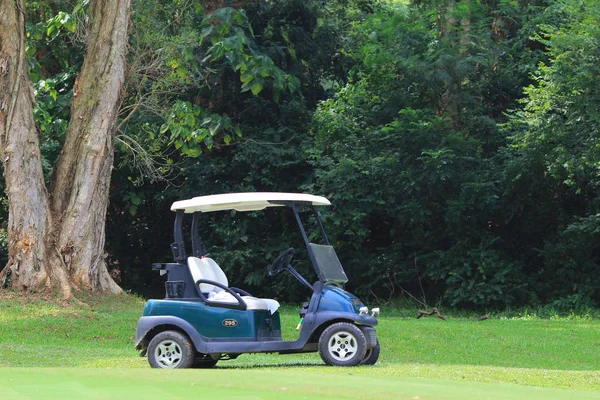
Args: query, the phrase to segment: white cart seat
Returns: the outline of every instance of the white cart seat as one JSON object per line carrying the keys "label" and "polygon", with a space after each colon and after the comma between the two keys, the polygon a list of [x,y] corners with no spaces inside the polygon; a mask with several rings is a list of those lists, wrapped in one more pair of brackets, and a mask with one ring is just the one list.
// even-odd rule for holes
{"label": "white cart seat", "polygon": [[[193,257],[188,257],[188,266],[194,282],[196,282],[201,279],[211,280],[222,284],[228,288],[228,281],[226,275],[217,263],[213,259],[206,257],[201,258]],[[238,304],[237,300],[232,294],[217,286],[204,283],[200,283],[200,291],[203,293],[208,293],[208,299],[212,301],[226,303]],[[278,302],[274,299],[258,298],[250,296],[241,296],[249,310],[269,310],[272,315],[280,306]]]}

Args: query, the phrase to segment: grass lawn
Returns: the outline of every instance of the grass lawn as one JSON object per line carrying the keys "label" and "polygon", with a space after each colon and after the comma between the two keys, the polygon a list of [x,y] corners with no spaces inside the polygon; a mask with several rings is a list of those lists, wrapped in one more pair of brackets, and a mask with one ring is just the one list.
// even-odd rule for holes
{"label": "grass lawn", "polygon": [[[222,361],[213,370],[163,371],[150,369],[145,359],[139,357],[133,348],[135,329],[144,301],[131,296],[110,297],[99,301],[84,299],[82,303],[54,304],[39,299],[24,300],[3,291],[0,296],[0,393],[2,399],[42,398],[35,393],[44,393],[43,398],[144,398],[153,397],[178,398],[219,393],[224,398],[292,398],[372,398],[417,399],[600,398],[600,320],[587,316],[572,316],[568,318],[538,318],[531,314],[507,318],[491,315],[490,319],[478,322],[467,316],[444,321],[432,317],[419,319],[384,308],[377,330],[382,349],[379,361],[375,366],[347,368],[325,367],[317,354],[289,355],[243,355],[233,361]],[[283,309],[282,324],[286,339],[296,338],[297,317],[294,307]]]}

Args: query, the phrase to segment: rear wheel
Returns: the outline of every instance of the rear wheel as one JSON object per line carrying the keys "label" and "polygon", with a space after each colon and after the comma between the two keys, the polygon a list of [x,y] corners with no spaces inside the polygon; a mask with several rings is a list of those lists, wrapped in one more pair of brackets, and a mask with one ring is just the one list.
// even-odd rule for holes
{"label": "rear wheel", "polygon": [[206,354],[197,354],[194,360],[193,364],[193,368],[211,368],[215,366],[219,360],[219,358],[214,358],[210,355]]}
{"label": "rear wheel", "polygon": [[148,360],[150,365],[154,368],[174,369],[189,368],[193,364],[195,352],[189,339],[182,333],[175,331],[165,331],[156,335],[151,341],[148,347]]}
{"label": "rear wheel", "polygon": [[353,324],[344,322],[340,322],[331,325],[324,330],[320,337],[318,345],[320,356],[327,365],[340,366],[353,366],[357,365],[365,358],[367,345],[365,336],[360,329]]}
{"label": "rear wheel", "polygon": [[372,348],[367,350],[364,358],[361,360],[360,365],[374,365],[377,361],[379,357],[380,351],[380,345],[378,341],[377,340],[376,346]]}

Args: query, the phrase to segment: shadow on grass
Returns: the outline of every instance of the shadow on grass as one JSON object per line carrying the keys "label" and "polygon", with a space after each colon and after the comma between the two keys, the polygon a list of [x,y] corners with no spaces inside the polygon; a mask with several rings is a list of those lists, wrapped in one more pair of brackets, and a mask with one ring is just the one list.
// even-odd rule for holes
{"label": "shadow on grass", "polygon": [[267,364],[263,363],[259,364],[235,365],[219,365],[213,368],[215,369],[228,369],[235,370],[269,368],[299,368],[314,367],[325,366],[325,364],[317,362],[298,362],[294,363],[277,363]]}

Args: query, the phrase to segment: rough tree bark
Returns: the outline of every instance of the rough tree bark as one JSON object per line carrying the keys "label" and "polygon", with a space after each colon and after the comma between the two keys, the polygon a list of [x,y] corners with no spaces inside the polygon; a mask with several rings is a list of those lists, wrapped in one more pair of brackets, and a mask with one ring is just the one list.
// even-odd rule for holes
{"label": "rough tree bark", "polygon": [[130,0],[91,0],[89,5],[85,60],[75,85],[71,117],[62,151],[55,167],[51,186],[48,191],[44,184],[39,147],[38,133],[33,118],[33,99],[32,84],[28,76],[25,52],[25,31],[24,0],[0,0],[0,154],[3,163],[9,202],[9,262],[0,275],[0,286],[10,286],[19,290],[59,289],[65,299],[70,297],[73,289],[111,292],[116,293],[121,290],[109,275],[104,260],[105,222],[114,152],[113,145],[114,133],[124,78]]}
{"label": "rough tree bark", "polygon": [[9,205],[8,236],[9,260],[7,267],[3,270],[2,281],[10,272],[12,281],[22,288],[37,287],[41,284],[50,281],[54,274],[46,268],[45,240],[49,225],[48,201],[43,179],[38,136],[33,117],[33,88],[28,74],[25,50],[25,34],[24,1],[0,0],[0,155],[3,164]]}

